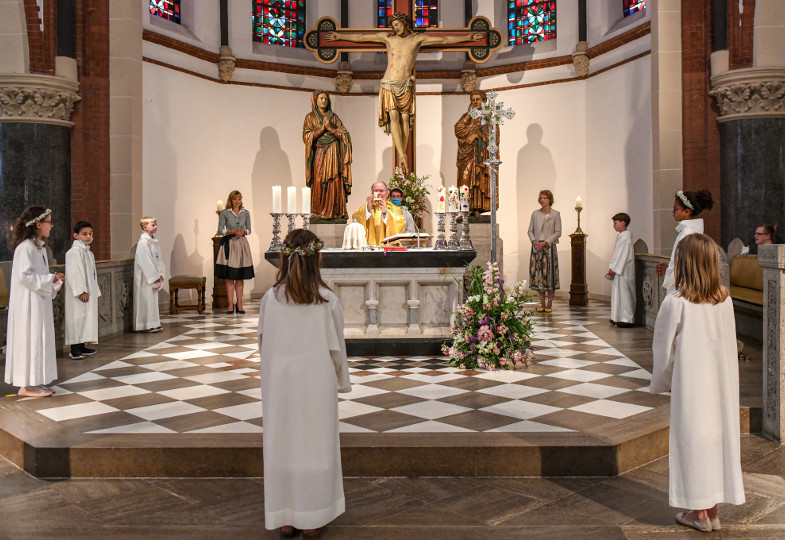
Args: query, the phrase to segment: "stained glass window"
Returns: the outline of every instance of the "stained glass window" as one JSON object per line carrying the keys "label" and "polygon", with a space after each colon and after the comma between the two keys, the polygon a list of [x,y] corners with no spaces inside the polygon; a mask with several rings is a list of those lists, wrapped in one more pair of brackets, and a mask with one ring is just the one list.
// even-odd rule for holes
{"label": "stained glass window", "polygon": [[624,10],[624,16],[632,15],[637,12],[645,10],[647,6],[647,0],[623,0]]}
{"label": "stained glass window", "polygon": [[388,25],[388,21],[393,12],[393,0],[377,0],[377,22],[378,28],[386,28]]}
{"label": "stained glass window", "polygon": [[258,42],[293,47],[304,47],[303,40],[305,29],[305,0],[253,0],[253,15],[252,20],[253,40]]}
{"label": "stained glass window", "polygon": [[150,0],[149,7],[151,14],[155,15],[169,21],[180,24],[180,0]]}
{"label": "stained glass window", "polygon": [[509,45],[516,45],[524,44],[556,38],[556,0],[508,0],[508,15]]}
{"label": "stained glass window", "polygon": [[438,27],[438,9],[437,0],[415,0],[415,9],[414,26],[420,28]]}

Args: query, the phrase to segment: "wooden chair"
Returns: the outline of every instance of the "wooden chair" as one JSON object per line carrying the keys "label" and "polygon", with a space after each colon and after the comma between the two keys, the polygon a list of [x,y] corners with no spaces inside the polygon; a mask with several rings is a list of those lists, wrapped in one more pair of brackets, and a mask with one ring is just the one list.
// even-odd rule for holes
{"label": "wooden chair", "polygon": [[[190,276],[180,275],[169,278],[170,301],[170,314],[180,311],[194,309],[201,313],[205,310],[205,298],[206,278],[201,276]],[[181,306],[179,304],[177,293],[181,289],[196,289],[198,301],[197,304],[192,304]]]}

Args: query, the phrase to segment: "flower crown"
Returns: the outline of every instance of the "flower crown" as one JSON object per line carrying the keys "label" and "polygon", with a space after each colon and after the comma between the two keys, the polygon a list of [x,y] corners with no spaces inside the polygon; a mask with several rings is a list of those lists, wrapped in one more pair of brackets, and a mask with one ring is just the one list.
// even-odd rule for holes
{"label": "flower crown", "polygon": [[25,227],[28,227],[34,224],[39,222],[49,215],[53,211],[50,209],[46,209],[44,212],[35,218],[30,220],[25,223]]}
{"label": "flower crown", "polygon": [[683,191],[679,190],[676,194],[679,199],[680,199],[684,206],[690,210],[694,210],[694,206],[693,205],[688,199],[684,193]]}
{"label": "flower crown", "polygon": [[313,256],[323,248],[323,243],[319,241],[311,241],[305,247],[301,246],[294,248],[284,245],[281,251],[285,256],[291,256],[295,254],[302,256]]}

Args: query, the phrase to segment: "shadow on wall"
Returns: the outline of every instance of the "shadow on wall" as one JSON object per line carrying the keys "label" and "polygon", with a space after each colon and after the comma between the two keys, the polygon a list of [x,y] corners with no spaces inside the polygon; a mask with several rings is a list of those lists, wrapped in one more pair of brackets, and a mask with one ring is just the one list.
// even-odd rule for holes
{"label": "shadow on wall", "polygon": [[[187,252],[186,243],[182,234],[178,234],[175,238],[170,256],[170,262],[171,266],[169,270],[170,276],[182,275],[201,276],[205,266],[205,258],[200,254],[198,249],[199,241],[199,221],[194,219],[193,239],[194,251],[189,255]],[[193,290],[188,290],[182,293],[184,299],[187,292],[190,300],[197,298]],[[208,271],[212,271],[212,265],[208,265],[209,269]]]}
{"label": "shadow on wall", "polygon": [[[651,131],[650,126],[644,129],[642,118],[647,116],[638,114],[640,110],[648,106],[645,95],[642,89],[642,78],[633,78],[633,86],[629,95],[638,97],[633,116],[634,121],[629,130],[625,146],[624,158],[625,162],[625,178],[627,186],[627,210],[615,210],[611,215],[622,211],[630,214],[632,222],[645,225],[637,230],[642,232],[646,228],[653,227],[653,216],[644,220],[643,216],[634,216],[633,207],[640,208],[644,207],[653,208],[653,199],[654,195],[652,190],[641,193],[640,187],[642,182],[647,180],[637,176],[643,168],[640,162],[641,149],[646,148],[652,149]],[[641,205],[640,198],[649,198],[649,205]],[[649,238],[643,238],[648,243],[652,243],[654,235]],[[651,170],[650,163],[647,170]],[[650,183],[654,179],[648,179]]]}
{"label": "shadow on wall", "polygon": [[[539,209],[537,198],[538,191],[547,189],[555,193],[556,177],[555,166],[551,151],[542,144],[543,132],[542,127],[536,123],[528,125],[526,132],[527,142],[518,153],[517,162],[517,194],[516,207],[519,211],[518,272],[519,276],[527,276],[528,272],[531,246],[527,233],[531,211]],[[567,233],[563,230],[560,244]],[[558,199],[558,194],[554,193],[554,199]]]}
{"label": "shadow on wall", "polygon": [[[392,139],[389,137],[390,146],[385,147],[382,153],[381,167],[377,174],[375,182],[383,182],[388,183],[393,173],[393,169],[392,164],[393,160]],[[364,186],[362,185],[357,186],[360,190],[361,193],[365,193],[367,194],[371,192],[371,185]]]}
{"label": "shadow on wall", "polygon": [[[296,174],[297,181],[293,181],[293,177],[289,157],[282,148],[278,132],[273,127],[267,126],[261,130],[259,140],[259,150],[256,155],[251,175],[251,196],[244,199],[252,202],[248,209],[252,219],[252,235],[247,237],[253,252],[260,254],[255,262],[255,278],[251,293],[260,295],[274,282],[275,270],[264,258],[263,254],[267,251],[272,237],[272,218],[267,214],[271,209],[271,186],[276,185],[282,186],[284,209],[285,205],[286,187],[293,185],[300,187],[305,185],[304,169]],[[286,232],[286,219],[281,222],[283,238]],[[298,205],[300,199],[298,190]],[[304,160],[304,147],[302,153]],[[304,167],[304,161],[300,165]]]}

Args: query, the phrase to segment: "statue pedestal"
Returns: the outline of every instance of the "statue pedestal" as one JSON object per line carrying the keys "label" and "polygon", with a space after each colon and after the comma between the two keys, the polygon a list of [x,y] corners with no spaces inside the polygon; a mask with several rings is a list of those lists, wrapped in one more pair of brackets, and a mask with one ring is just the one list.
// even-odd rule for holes
{"label": "statue pedestal", "polygon": [[[490,261],[491,245],[491,227],[490,222],[485,223],[479,222],[472,222],[470,219],[470,236],[473,247],[477,254],[476,258],[470,263],[474,265],[485,267],[486,263]],[[502,240],[499,236],[499,226],[497,223],[496,230],[497,260],[500,274],[503,274],[503,244]]]}

